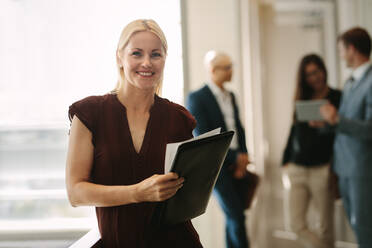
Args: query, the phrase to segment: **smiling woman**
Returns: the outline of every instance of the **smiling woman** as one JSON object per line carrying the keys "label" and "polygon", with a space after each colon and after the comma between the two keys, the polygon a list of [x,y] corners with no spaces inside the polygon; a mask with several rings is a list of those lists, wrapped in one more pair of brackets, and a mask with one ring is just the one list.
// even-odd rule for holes
{"label": "smiling woman", "polygon": [[[87,95],[97,95],[104,94],[113,88],[117,79],[116,56],[117,43],[123,24],[140,17],[154,18],[159,22],[167,35],[169,48],[172,52],[167,58],[168,63],[163,86],[166,90],[162,92],[162,96],[170,96],[173,101],[182,102],[182,51],[179,1],[164,0],[164,6],[150,0],[131,1],[127,0],[118,1],[112,0],[91,2],[87,0],[43,1],[34,0],[22,1],[5,0],[0,2],[0,9],[4,11],[0,16],[0,23],[8,23],[0,26],[1,39],[0,54],[0,106],[13,106],[0,108],[0,247],[66,247],[96,225],[96,216],[92,207],[72,208],[67,199],[65,181],[65,167],[69,122],[67,118],[67,108],[71,103]],[[138,5],[146,6],[146,9],[138,9]]]}
{"label": "smiling woman", "polygon": [[123,74],[127,76],[124,79],[120,78],[121,82],[120,86],[129,85],[142,89],[148,89],[153,90],[154,87],[159,87],[161,78],[163,72],[165,60],[165,52],[158,37],[154,34],[148,31],[142,31],[133,35],[126,47],[118,52],[118,61],[120,70],[124,70]]}
{"label": "smiling woman", "polygon": [[173,226],[156,229],[151,224],[152,215],[158,203],[173,197],[182,186],[184,179],[173,173],[164,174],[164,161],[166,144],[185,140],[192,137],[192,131],[195,126],[195,120],[186,109],[157,95],[161,84],[167,48],[165,36],[158,25],[153,20],[136,20],[127,25],[122,32],[117,51],[117,65],[119,73],[118,85],[114,91],[106,95],[88,97],[72,104],[69,110],[69,117],[72,122],[67,159],[66,182],[69,199],[73,206],[96,206],[97,218],[102,239],[96,246],[109,247],[180,247],[202,247],[198,236],[190,220]]}
{"label": "smiling woman", "polygon": [[[119,89],[128,83],[129,83],[135,87],[142,87],[149,88],[156,87],[156,92],[159,94],[162,82],[164,65],[168,47],[166,39],[162,31],[155,22],[149,21],[143,21],[140,29],[133,23],[129,24],[127,29],[124,29],[120,38],[117,50],[117,65],[119,73],[119,79],[115,90],[120,91]],[[142,79],[150,79],[147,83],[152,82],[157,85],[142,85],[136,80]]]}

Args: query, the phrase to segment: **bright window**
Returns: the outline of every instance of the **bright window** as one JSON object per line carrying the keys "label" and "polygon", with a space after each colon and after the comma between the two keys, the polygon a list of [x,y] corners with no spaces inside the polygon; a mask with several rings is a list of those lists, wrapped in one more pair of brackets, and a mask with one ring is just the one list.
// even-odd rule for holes
{"label": "bright window", "polygon": [[[95,215],[90,208],[71,208],[66,198],[64,175],[69,123],[67,117],[68,106],[75,101],[87,96],[104,94],[113,89],[117,80],[115,51],[122,28],[130,21],[140,18],[155,19],[162,28],[168,40],[169,46],[163,85],[163,96],[181,104],[183,100],[182,50],[179,1],[171,0],[154,1],[150,0],[77,0],[1,0],[0,5],[1,12],[0,19],[0,194],[0,233],[17,226],[18,222],[29,221],[33,223],[42,220],[53,225],[53,220],[62,220],[91,217]],[[25,228],[37,228],[34,226],[21,225]]]}

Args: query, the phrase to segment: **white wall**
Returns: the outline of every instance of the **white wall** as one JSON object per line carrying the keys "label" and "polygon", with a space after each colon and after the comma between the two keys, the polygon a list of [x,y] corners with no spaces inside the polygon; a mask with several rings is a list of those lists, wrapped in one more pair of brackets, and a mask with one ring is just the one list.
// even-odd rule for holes
{"label": "white wall", "polygon": [[[257,157],[267,155],[265,163],[260,161],[260,166],[265,166],[263,172],[265,176],[261,182],[260,196],[253,216],[249,216],[250,222],[254,217],[253,226],[249,231],[252,235],[251,239],[256,239],[258,247],[293,247],[285,245],[281,246],[280,240],[272,238],[275,228],[284,228],[280,168],[282,154],[289,130],[293,108],[293,100],[296,78],[296,71],[301,57],[307,53],[314,52],[324,56],[328,67],[332,75],[329,83],[333,86],[340,86],[337,68],[335,49],[331,54],[328,50],[334,48],[331,43],[335,43],[335,25],[328,25],[329,20],[336,22],[340,31],[356,24],[367,27],[371,31],[372,22],[370,12],[372,1],[368,0],[337,0],[337,10],[340,14],[336,20],[328,15],[335,10],[327,7],[331,2],[317,4],[325,6],[322,19],[318,28],[304,29],[296,22],[284,24],[276,22],[276,12],[269,6],[278,2],[287,3],[291,1],[268,0],[214,0],[184,0],[183,4],[187,30],[185,43],[186,51],[186,71],[188,80],[185,87],[191,90],[201,87],[206,79],[206,75],[203,65],[204,54],[210,49],[223,50],[231,55],[235,64],[233,81],[230,88],[238,95],[241,108],[242,120],[246,120],[246,129],[254,131],[251,136],[249,131],[247,137],[257,139],[253,142]],[[200,235],[205,247],[224,247],[224,222],[222,212],[213,197],[205,214],[193,221]],[[333,32],[332,42],[327,38],[328,32]],[[297,5],[301,1],[292,1]]]}
{"label": "white wall", "polygon": [[232,81],[229,87],[237,94],[239,99],[241,98],[240,91],[242,87],[242,83],[240,59],[240,54],[239,9],[239,0],[205,0],[201,1],[195,0],[187,0],[185,3],[186,10],[187,42],[186,46],[187,48],[189,81],[188,86],[190,90],[195,90],[202,86],[207,79],[203,61],[204,56],[208,50],[216,50],[223,51],[230,55],[234,64]]}
{"label": "white wall", "polygon": [[263,68],[262,83],[262,103],[264,134],[265,139],[268,145],[268,155],[265,161],[265,168],[266,184],[262,186],[267,189],[266,193],[263,197],[264,210],[259,213],[261,218],[266,218],[269,220],[265,230],[266,238],[266,247],[273,247],[274,243],[280,240],[274,238],[274,233],[279,230],[285,230],[285,211],[283,211],[283,199],[284,193],[282,189],[280,166],[284,147],[288,136],[291,124],[294,104],[293,104],[296,82],[296,76],[298,65],[303,55],[310,53],[316,53],[321,54],[322,49],[321,34],[321,30],[316,28],[306,29],[295,23],[285,23],[277,22],[277,12],[270,6],[261,6],[260,12]]}
{"label": "white wall", "polygon": [[266,136],[269,141],[269,154],[268,161],[269,165],[277,166],[281,163],[282,151],[290,125],[293,111],[293,100],[295,88],[297,68],[301,58],[306,54],[311,53],[321,54],[322,50],[321,34],[321,30],[315,28],[311,29],[302,28],[300,25],[284,24],[277,23],[275,10],[269,6],[262,8],[261,17],[263,28],[262,27],[263,35],[263,46],[264,70],[265,72],[263,84],[264,114],[266,125],[265,129]]}
{"label": "white wall", "polygon": [[372,30],[372,15],[370,14],[372,9],[372,0],[352,0],[354,1],[346,0],[337,0],[338,19],[338,23],[339,31],[343,32],[352,27],[357,26],[361,26],[367,29],[371,34]]}
{"label": "white wall", "polygon": [[[353,27],[358,26],[362,27],[368,30],[369,34],[372,35],[372,17],[371,13],[372,9],[372,0],[352,0],[354,1],[346,0],[337,0],[337,4],[338,18],[337,17],[339,35],[340,34]],[[344,62],[340,60],[340,67],[341,81],[340,83],[342,86],[350,74],[350,71],[346,67]]]}
{"label": "white wall", "polygon": [[[185,0],[183,4],[187,30],[186,35],[185,54],[187,62],[184,73],[188,73],[187,77],[189,81],[185,83],[185,87],[191,90],[195,90],[201,87],[207,79],[203,61],[205,53],[210,50],[216,50],[223,51],[230,55],[234,64],[232,81],[228,86],[236,95],[240,105],[241,117],[244,121],[244,115],[243,96],[242,92],[243,86],[241,68],[240,29],[239,0]],[[205,214],[200,217],[193,220],[195,226],[205,247],[221,248],[225,247],[224,219],[223,214],[215,198],[213,196]]]}

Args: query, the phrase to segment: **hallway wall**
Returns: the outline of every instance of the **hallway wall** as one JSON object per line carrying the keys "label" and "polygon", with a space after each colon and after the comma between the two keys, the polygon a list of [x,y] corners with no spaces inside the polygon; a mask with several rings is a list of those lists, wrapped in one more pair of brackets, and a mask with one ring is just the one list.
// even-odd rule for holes
{"label": "hallway wall", "polygon": [[[301,57],[307,53],[314,52],[323,56],[332,75],[332,87],[342,87],[342,80],[347,73],[345,69],[339,66],[334,42],[326,38],[329,32],[334,32],[331,36],[335,42],[337,29],[341,31],[355,25],[361,25],[368,28],[371,33],[372,18],[369,14],[372,4],[371,0],[352,0],[316,1],[297,0],[293,1],[275,0],[251,0],[247,2],[235,0],[208,0],[202,1],[188,0],[183,2],[186,32],[185,40],[187,81],[185,87],[189,91],[200,87],[206,79],[203,63],[204,54],[211,49],[223,50],[231,54],[234,62],[234,77],[230,87],[237,95],[240,103],[242,120],[246,120],[246,126],[253,130],[252,136],[248,132],[247,137],[252,138],[254,136],[260,140],[251,143],[260,144],[258,156],[264,156],[263,170],[264,176],[261,181],[260,198],[254,216],[249,216],[249,220],[256,219],[250,229],[253,239],[258,239],[255,247],[261,248],[272,247],[295,247],[292,234],[286,231],[283,206],[284,193],[282,188],[280,164],[292,117],[296,72]],[[193,221],[205,247],[223,247],[224,225],[223,215],[215,199],[212,198],[206,213]],[[291,2],[298,6],[304,3],[330,5],[335,4],[331,11],[339,12],[338,16],[319,17],[317,12],[309,12],[305,19],[323,18],[308,25],[301,18],[301,13],[295,12],[279,17],[274,3],[287,3]],[[338,201],[335,212],[338,237],[345,241],[355,241],[344,215],[342,207]],[[247,13],[241,5],[258,7],[258,12]],[[325,26],[324,18],[331,18],[336,25]],[[246,54],[245,49],[249,47],[260,51]],[[339,247],[349,247],[350,243],[338,243]],[[254,113],[261,112],[257,115],[251,114],[252,108]],[[241,23],[249,19],[249,24]],[[247,37],[253,34],[260,37]],[[329,8],[324,13],[329,14]],[[251,80],[246,80],[254,74]],[[252,57],[246,59],[247,54]],[[333,47],[335,51],[329,52]],[[244,24],[248,27],[245,31]],[[251,27],[256,25],[251,32]]]}
{"label": "hallway wall", "polygon": [[[243,86],[241,68],[240,29],[239,4],[239,0],[185,0],[182,2],[183,10],[183,27],[186,28],[184,42],[185,61],[186,61],[184,74],[187,74],[185,84],[186,94],[201,87],[207,79],[203,61],[207,51],[212,50],[216,50],[225,52],[231,56],[233,63],[233,76],[232,81],[227,87],[235,93],[240,105],[241,117],[243,121],[245,109],[243,103]],[[212,197],[205,214],[193,220],[194,225],[198,232],[202,242],[205,247],[221,248],[225,247],[224,239],[225,235],[224,230],[224,219],[223,214],[215,198]]]}

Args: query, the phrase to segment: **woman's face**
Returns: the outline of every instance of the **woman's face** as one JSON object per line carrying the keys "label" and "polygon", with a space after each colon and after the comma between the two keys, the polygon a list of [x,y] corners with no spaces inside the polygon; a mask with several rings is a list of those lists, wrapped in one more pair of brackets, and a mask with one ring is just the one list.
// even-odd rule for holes
{"label": "woman's face", "polygon": [[165,61],[165,52],[160,39],[153,33],[148,31],[142,31],[132,35],[126,47],[118,53],[120,63],[124,70],[125,79],[125,83],[128,83],[137,88],[145,90],[154,90],[159,83],[163,72]]}
{"label": "woman's face", "polygon": [[315,91],[322,90],[324,87],[326,83],[325,80],[325,73],[314,63],[310,63],[305,66],[305,75],[307,84]]}

